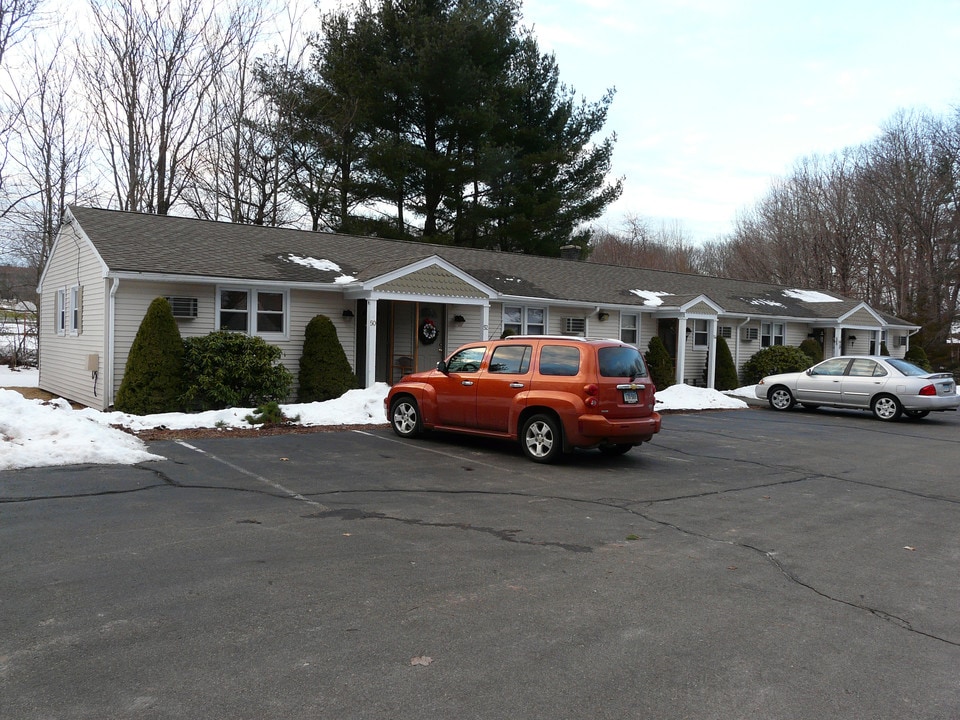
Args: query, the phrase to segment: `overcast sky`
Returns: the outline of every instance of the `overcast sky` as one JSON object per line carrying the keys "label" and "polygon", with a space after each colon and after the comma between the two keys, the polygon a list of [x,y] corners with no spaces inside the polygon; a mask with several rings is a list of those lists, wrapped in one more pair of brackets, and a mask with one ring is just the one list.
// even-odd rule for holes
{"label": "overcast sky", "polygon": [[624,195],[605,219],[614,228],[625,213],[680,221],[690,237],[706,241],[730,230],[737,212],[755,205],[776,177],[787,175],[797,159],[814,154],[827,154],[870,141],[899,108],[921,108],[946,116],[960,103],[960,0],[524,0],[524,24],[533,27],[542,49],[555,52],[562,79],[590,100],[598,100],[608,86],[617,88],[607,127],[618,135],[613,173],[624,178]]}

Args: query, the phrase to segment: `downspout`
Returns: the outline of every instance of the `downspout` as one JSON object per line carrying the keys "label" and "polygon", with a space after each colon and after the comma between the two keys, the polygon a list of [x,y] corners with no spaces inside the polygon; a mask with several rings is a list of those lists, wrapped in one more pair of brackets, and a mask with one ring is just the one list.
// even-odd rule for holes
{"label": "downspout", "polygon": [[741,332],[742,328],[752,321],[752,316],[747,316],[742,323],[737,326],[736,338],[735,349],[736,347],[735,358],[735,366],[737,370],[738,376],[741,365],[740,358]]}
{"label": "downspout", "polygon": [[119,278],[113,277],[109,293],[108,314],[106,325],[106,356],[104,364],[105,376],[103,384],[103,393],[104,409],[108,408],[113,404],[114,386],[115,320],[116,315],[115,306],[115,299],[120,283]]}

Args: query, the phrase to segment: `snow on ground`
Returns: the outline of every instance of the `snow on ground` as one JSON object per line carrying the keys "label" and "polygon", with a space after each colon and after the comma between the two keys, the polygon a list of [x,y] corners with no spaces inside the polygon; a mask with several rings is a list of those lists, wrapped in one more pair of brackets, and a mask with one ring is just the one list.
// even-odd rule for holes
{"label": "snow on ground", "polygon": [[[232,409],[192,414],[172,413],[138,416],[117,412],[101,412],[89,408],[73,410],[65,400],[46,402],[25,399],[16,391],[0,389],[0,470],[86,463],[109,464],[131,464],[163,458],[147,451],[145,443],[135,436],[111,426],[116,425],[136,431],[154,428],[178,429],[223,427],[240,428],[252,427],[245,419],[254,409]],[[287,417],[300,415],[299,424],[313,426],[329,426],[385,423],[383,400],[388,390],[387,384],[379,383],[367,389],[349,391],[340,398],[326,402],[280,405]],[[682,385],[676,385],[657,393],[656,411],[685,410],[735,409],[748,407],[740,397],[753,397],[753,385],[728,393]],[[36,387],[39,375],[35,369],[13,371],[0,366],[0,387]]]}

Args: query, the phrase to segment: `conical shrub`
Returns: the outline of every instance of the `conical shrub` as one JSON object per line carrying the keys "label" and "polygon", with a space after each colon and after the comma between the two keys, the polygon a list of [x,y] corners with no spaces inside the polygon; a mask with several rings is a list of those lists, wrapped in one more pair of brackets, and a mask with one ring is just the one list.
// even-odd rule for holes
{"label": "conical shrub", "polygon": [[180,411],[180,397],[183,391],[184,345],[169,302],[164,297],[158,297],[150,305],[142,321],[128,355],[122,380],[114,401],[114,407],[120,411],[140,415]]}
{"label": "conical shrub", "polygon": [[299,402],[325,401],[339,397],[348,390],[356,387],[356,378],[347,358],[332,321],[327,316],[319,315],[311,319],[305,329],[305,340],[299,363]]}
{"label": "conical shrub", "polygon": [[653,336],[648,344],[648,348],[645,358],[652,379],[657,389],[662,390],[676,384],[674,364],[665,345],[659,336]]}
{"label": "conical shrub", "polygon": [[717,337],[715,389],[720,391],[735,390],[739,385],[739,380],[737,371],[732,354],[726,341],[723,337]]}

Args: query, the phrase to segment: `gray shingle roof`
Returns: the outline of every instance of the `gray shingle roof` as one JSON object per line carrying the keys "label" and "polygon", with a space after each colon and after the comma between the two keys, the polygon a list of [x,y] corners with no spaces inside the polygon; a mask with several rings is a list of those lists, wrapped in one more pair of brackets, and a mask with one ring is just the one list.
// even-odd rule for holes
{"label": "gray shingle roof", "polygon": [[[787,287],[763,283],[457,247],[280,228],[243,225],[169,216],[159,216],[74,206],[69,210],[111,271],[149,273],[259,281],[331,283],[345,275],[365,281],[435,254],[506,296],[531,297],[591,304],[645,307],[647,293],[661,293],[664,306],[671,306],[703,294],[731,314],[819,319],[837,318],[858,305],[859,301],[824,292],[836,302],[811,302],[809,298],[791,296]],[[891,324],[910,325],[889,315],[883,315]]]}

